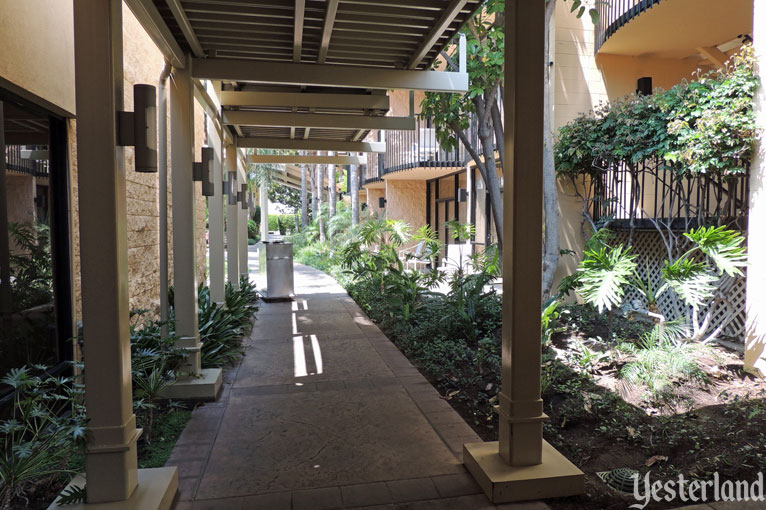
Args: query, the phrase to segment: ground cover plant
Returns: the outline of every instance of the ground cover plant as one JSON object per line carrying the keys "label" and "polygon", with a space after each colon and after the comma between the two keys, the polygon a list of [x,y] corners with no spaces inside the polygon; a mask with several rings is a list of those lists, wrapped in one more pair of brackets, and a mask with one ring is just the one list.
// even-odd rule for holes
{"label": "ground cover plant", "polygon": [[[664,479],[683,476],[708,479],[716,470],[723,479],[749,479],[765,468],[766,384],[744,373],[741,352],[713,342],[692,341],[693,331],[689,324],[667,321],[661,325],[621,304],[619,295],[613,295],[614,307],[599,306],[596,297],[579,304],[553,299],[545,303],[541,314],[543,357],[542,391],[549,420],[544,427],[545,438],[586,472],[586,495],[548,502],[555,509],[622,509],[635,502],[632,497],[609,488],[595,473],[626,467]],[[502,299],[488,284],[499,274],[499,261],[493,251],[474,257],[469,267],[437,272],[430,268],[422,272],[405,269],[399,249],[425,239],[437,253],[442,246],[426,230],[411,237],[408,226],[392,220],[373,219],[348,230],[338,240],[308,241],[306,233],[296,239],[296,258],[333,274],[366,313],[407,356],[484,440],[497,440],[497,417],[493,410],[500,386]],[[704,272],[715,274],[722,267],[736,268],[741,255],[737,250],[713,249],[717,256],[724,252],[735,261],[706,259]],[[715,238],[725,247],[732,239],[719,230],[707,231],[699,240]],[[635,280],[633,265],[619,269],[626,285]],[[650,508],[675,508],[677,503],[652,504]],[[603,266],[585,263],[584,269],[604,270]],[[716,244],[699,241],[708,250]],[[608,260],[613,246],[602,253]],[[624,256],[624,247],[612,262]],[[669,283],[665,292],[677,292]],[[437,285],[445,292],[434,292]]]}
{"label": "ground cover plant", "polygon": [[[5,411],[0,422],[2,437],[0,463],[0,509],[46,509],[74,474],[84,471],[84,448],[87,431],[81,377],[84,366],[78,362],[77,377],[47,377],[48,367],[38,365],[12,369],[0,382],[15,391],[13,406]],[[180,369],[185,355],[183,350],[175,347],[172,307],[168,324],[157,321],[146,309],[131,312],[130,336],[133,390],[133,404],[138,426],[144,430],[138,445],[139,468],[164,466],[191,415],[188,405],[163,399],[160,391],[182,374]],[[227,284],[224,307],[211,302],[208,288],[200,285],[198,318],[202,350],[202,368],[230,366],[244,355],[242,339],[251,329],[257,308],[258,295],[254,284],[242,277],[238,289]],[[82,501],[86,494],[87,487],[78,487],[60,501],[74,503]],[[169,335],[161,334],[164,325],[168,325]]]}

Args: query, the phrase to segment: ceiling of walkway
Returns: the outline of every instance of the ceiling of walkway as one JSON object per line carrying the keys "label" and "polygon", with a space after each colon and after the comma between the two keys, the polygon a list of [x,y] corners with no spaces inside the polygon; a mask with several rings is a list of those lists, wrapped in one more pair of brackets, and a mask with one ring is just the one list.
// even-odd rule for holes
{"label": "ceiling of walkway", "polygon": [[[394,118],[386,117],[389,107],[384,89],[398,87],[376,87],[375,79],[371,85],[355,86],[350,82],[335,86],[333,73],[341,84],[344,74],[362,70],[362,75],[387,70],[423,71],[431,69],[438,56],[472,14],[481,6],[481,0],[410,0],[406,2],[390,0],[126,0],[162,50],[180,60],[183,54],[191,55],[198,67],[216,62],[242,69],[263,69],[278,63],[296,66],[311,64],[328,69],[337,67],[337,73],[329,72],[329,82],[322,85],[296,83],[302,76],[280,82],[267,74],[255,72],[255,79],[212,77],[224,92],[269,92],[270,96],[245,95],[223,103],[224,122],[238,138],[249,140],[249,148],[287,148],[284,142],[268,144],[280,140],[307,140],[313,143],[294,147],[312,147],[318,150],[347,150],[363,152],[366,147],[358,144],[376,129],[397,129]],[[296,102],[297,93],[308,100]],[[405,122],[400,129],[414,129]],[[284,101],[274,98],[284,92]],[[226,112],[238,112],[228,119]]]}

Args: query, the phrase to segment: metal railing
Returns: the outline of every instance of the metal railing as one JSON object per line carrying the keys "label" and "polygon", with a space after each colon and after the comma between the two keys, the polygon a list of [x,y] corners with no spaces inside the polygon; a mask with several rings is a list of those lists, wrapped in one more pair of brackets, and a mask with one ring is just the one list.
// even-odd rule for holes
{"label": "metal railing", "polygon": [[21,153],[22,149],[40,150],[47,149],[47,146],[34,146],[6,145],[5,150],[6,166],[8,171],[29,175],[36,177],[45,178],[49,177],[49,162],[46,160],[39,160],[23,159]]}
{"label": "metal railing", "polygon": [[590,181],[590,212],[594,221],[608,220],[612,229],[630,228],[631,221],[636,228],[654,228],[657,221],[674,229],[682,230],[707,224],[726,224],[743,230],[746,226],[749,203],[749,166],[743,173],[730,176],[710,175],[685,176],[679,174],[660,160],[652,159],[637,164],[632,170],[625,164],[608,169]]}
{"label": "metal railing", "polygon": [[595,31],[595,51],[598,52],[602,45],[620,28],[639,15],[660,2],[660,0],[597,0],[597,7],[599,14],[599,22]]}
{"label": "metal railing", "polygon": [[416,115],[416,129],[403,131],[386,131],[386,152],[380,155],[378,166],[383,169],[379,177],[391,173],[415,168],[424,167],[428,168],[461,167],[465,166],[467,156],[465,148],[460,142],[457,148],[449,150],[443,147],[436,138],[436,128],[431,126],[429,119],[420,115]]}

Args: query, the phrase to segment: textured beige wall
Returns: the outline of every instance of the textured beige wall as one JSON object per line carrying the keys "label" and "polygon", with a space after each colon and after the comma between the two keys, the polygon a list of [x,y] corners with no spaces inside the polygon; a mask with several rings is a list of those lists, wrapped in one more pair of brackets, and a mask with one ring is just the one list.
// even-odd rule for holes
{"label": "textured beige wall", "polygon": [[38,97],[57,106],[70,114],[75,113],[73,18],[73,7],[71,1],[54,0],[3,0],[0,9],[0,77]]}
{"label": "textured beige wall", "polygon": [[[130,146],[125,149],[126,167],[126,184],[128,227],[129,301],[131,309],[142,308],[156,312],[159,308],[160,291],[159,270],[159,198],[158,173],[142,174],[134,171],[134,153]],[[123,4],[123,18],[124,98],[126,110],[133,110],[133,85],[140,83],[156,85],[164,64],[162,55],[127,7]],[[73,247],[73,276],[77,319],[81,317],[81,294],[79,246],[79,234],[77,226],[78,202],[75,122],[70,123],[70,161],[72,189]],[[196,215],[197,237],[198,282],[205,281],[206,274],[205,211],[207,202],[201,194],[201,183],[196,183],[197,207]],[[168,210],[169,276],[172,285],[173,271],[172,230],[172,186],[171,181],[172,163],[168,157]],[[204,115],[201,106],[195,101],[194,123],[195,131],[195,155],[198,160],[204,141]],[[168,134],[168,156],[171,153]]]}
{"label": "textured beige wall", "polygon": [[[667,89],[683,80],[692,78],[697,61],[639,56],[602,54],[594,56],[594,27],[588,15],[578,19],[570,13],[567,4],[559,1],[555,15],[555,28],[553,37],[555,48],[552,83],[553,125],[556,130],[580,114],[589,112],[604,102],[622,97],[636,91],[638,77],[652,76],[653,86]],[[561,248],[574,250],[578,255],[561,257],[554,284],[556,287],[561,278],[575,271],[579,263],[579,256],[584,246],[582,231],[582,202],[577,196],[571,182],[559,181],[560,240]]]}
{"label": "textured beige wall", "polygon": [[422,180],[416,181],[392,180],[386,180],[386,196],[387,200],[386,209],[386,214],[389,219],[401,220],[409,224],[415,230],[425,224],[426,220],[426,181]]}
{"label": "textured beige wall", "polygon": [[31,224],[35,222],[35,206],[34,202],[35,194],[35,178],[27,175],[16,175],[10,172],[6,178],[8,204],[7,208],[8,212],[8,223]]}
{"label": "textured beige wall", "polygon": [[[763,225],[766,220],[766,142],[762,139],[751,165],[749,214],[748,229],[748,261],[746,289],[746,326],[745,341],[746,345],[745,360],[745,369],[766,377],[766,263],[766,238],[763,234]],[[759,63],[761,85],[755,100],[758,127],[766,131],[766,2],[756,0],[754,10],[754,47]]]}
{"label": "textured beige wall", "polygon": [[387,209],[379,209],[379,197],[386,197],[386,188],[367,188],[367,195],[366,202],[368,207],[368,211],[373,215],[378,216],[382,215],[386,215]]}

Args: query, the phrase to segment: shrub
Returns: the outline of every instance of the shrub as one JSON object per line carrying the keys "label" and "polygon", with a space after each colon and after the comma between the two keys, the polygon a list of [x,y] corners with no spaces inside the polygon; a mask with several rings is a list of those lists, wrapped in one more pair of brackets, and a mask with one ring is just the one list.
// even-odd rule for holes
{"label": "shrub", "polygon": [[13,306],[17,311],[48,303],[53,300],[52,273],[52,262],[50,248],[50,229],[47,225],[39,223],[32,226],[15,223],[8,223],[9,232],[19,251],[10,255],[10,262]]}
{"label": "shrub", "polygon": [[[84,447],[86,437],[84,409],[82,405],[82,386],[69,377],[33,376],[31,368],[24,366],[10,371],[0,382],[13,387],[15,394],[10,417],[0,424],[2,436],[2,458],[0,462],[0,504],[3,510],[28,506],[21,501],[28,503],[26,496],[36,486],[49,485],[71,472],[66,466],[74,453]],[[35,371],[47,372],[46,366],[35,366]]]}
{"label": "shrub", "polygon": [[248,223],[248,240],[258,240],[260,236],[259,231],[259,224],[255,221],[249,218]]}

